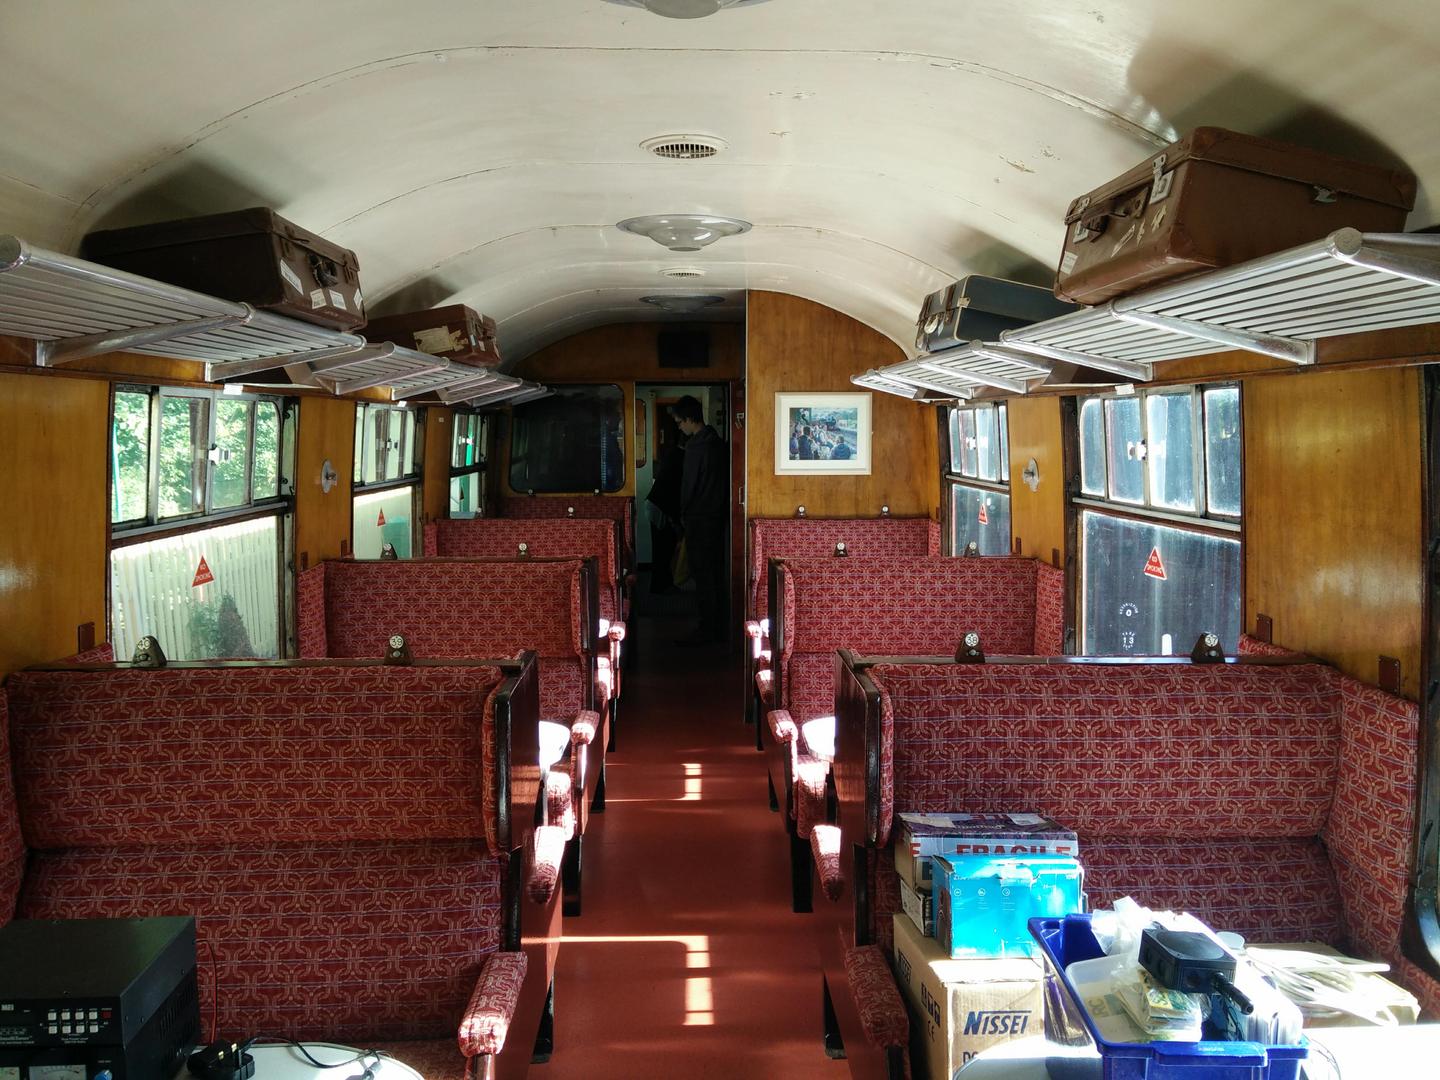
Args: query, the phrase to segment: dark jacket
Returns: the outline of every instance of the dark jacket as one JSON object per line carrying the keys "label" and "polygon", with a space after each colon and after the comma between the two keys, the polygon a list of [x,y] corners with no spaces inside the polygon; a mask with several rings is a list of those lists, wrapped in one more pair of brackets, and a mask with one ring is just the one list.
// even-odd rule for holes
{"label": "dark jacket", "polygon": [[687,440],[684,451],[684,461],[680,500],[682,517],[709,516],[723,516],[728,510],[729,466],[727,446],[712,427],[707,425]]}
{"label": "dark jacket", "polygon": [[681,491],[684,466],[684,450],[672,442],[661,450],[657,456],[654,473],[654,482],[646,500],[653,504],[669,519],[680,518]]}

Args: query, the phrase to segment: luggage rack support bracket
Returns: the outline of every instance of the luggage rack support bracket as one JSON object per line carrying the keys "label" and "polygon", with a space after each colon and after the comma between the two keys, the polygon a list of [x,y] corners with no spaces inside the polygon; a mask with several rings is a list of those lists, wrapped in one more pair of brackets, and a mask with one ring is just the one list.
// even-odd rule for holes
{"label": "luggage rack support bracket", "polygon": [[305,373],[317,373],[356,363],[364,358],[356,355],[365,347],[358,344],[323,348],[301,353],[289,353],[275,356],[206,364],[206,382],[213,382],[238,378],[279,368],[292,369],[305,369]]}
{"label": "luggage rack support bracket", "polygon": [[[985,373],[978,373],[959,366],[949,367],[931,362],[931,358],[920,358],[916,364],[924,370],[945,376],[959,378],[1012,393],[1023,394],[1027,392],[1026,384],[1021,380]],[[932,358],[938,354],[929,354]]]}
{"label": "luggage rack support bracket", "polygon": [[245,303],[241,312],[111,331],[37,342],[35,355],[37,367],[53,367],[108,353],[128,351],[182,338],[204,334],[227,328],[248,324],[255,314],[255,309]]}
{"label": "luggage rack support bracket", "polygon": [[1057,361],[1108,372],[1130,381],[1147,382],[1153,378],[1153,366],[1149,363],[1119,359],[1090,354],[1077,350],[1029,341],[1010,340],[1008,330],[1001,333],[1002,343],[1009,348],[1046,357]]}
{"label": "luggage rack support bracket", "polygon": [[1119,321],[1215,343],[1219,345],[1274,357],[1298,365],[1309,365],[1315,362],[1315,342],[1276,335],[1241,330],[1124,307],[1113,301],[1106,305],[1106,314]]}

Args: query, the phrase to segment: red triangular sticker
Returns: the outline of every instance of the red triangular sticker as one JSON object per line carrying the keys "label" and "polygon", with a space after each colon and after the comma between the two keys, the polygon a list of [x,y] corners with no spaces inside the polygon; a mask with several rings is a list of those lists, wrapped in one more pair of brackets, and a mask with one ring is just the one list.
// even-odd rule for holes
{"label": "red triangular sticker", "polygon": [[377,522],[377,526],[382,527],[387,523],[385,517],[383,509],[379,511]]}
{"label": "red triangular sticker", "polygon": [[989,525],[989,520],[985,504],[982,502],[979,508],[978,519],[979,525]]}
{"label": "red triangular sticker", "polygon": [[1167,575],[1158,548],[1154,547],[1151,552],[1144,567],[1143,574],[1161,580],[1167,580]]}
{"label": "red triangular sticker", "polygon": [[214,577],[203,555],[200,559],[196,572],[192,581],[192,587],[199,587],[214,581]]}

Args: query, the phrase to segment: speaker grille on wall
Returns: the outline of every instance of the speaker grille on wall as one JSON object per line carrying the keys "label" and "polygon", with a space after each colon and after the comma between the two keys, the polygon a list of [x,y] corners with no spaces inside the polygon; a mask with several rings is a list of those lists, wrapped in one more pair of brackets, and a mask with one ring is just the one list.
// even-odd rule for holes
{"label": "speaker grille on wall", "polygon": [[657,336],[658,365],[662,368],[704,368],[709,366],[709,341],[708,334],[701,332],[664,332]]}

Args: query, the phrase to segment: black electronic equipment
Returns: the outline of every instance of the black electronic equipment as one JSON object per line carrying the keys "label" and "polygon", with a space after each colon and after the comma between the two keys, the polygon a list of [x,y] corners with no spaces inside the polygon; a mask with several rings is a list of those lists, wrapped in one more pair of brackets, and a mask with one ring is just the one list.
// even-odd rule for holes
{"label": "black electronic equipment", "polygon": [[1253,1011],[1253,1004],[1232,984],[1236,969],[1236,959],[1209,936],[1198,932],[1149,928],[1142,932],[1139,954],[1140,964],[1164,987],[1185,993],[1220,994],[1228,998],[1247,1015]]}
{"label": "black electronic equipment", "polygon": [[184,1066],[186,1053],[201,1038],[196,969],[196,935],[193,917],[158,917],[129,919],[15,920],[0,929],[0,1080],[169,1080]]}

